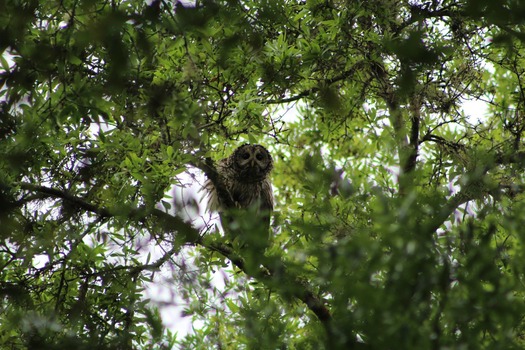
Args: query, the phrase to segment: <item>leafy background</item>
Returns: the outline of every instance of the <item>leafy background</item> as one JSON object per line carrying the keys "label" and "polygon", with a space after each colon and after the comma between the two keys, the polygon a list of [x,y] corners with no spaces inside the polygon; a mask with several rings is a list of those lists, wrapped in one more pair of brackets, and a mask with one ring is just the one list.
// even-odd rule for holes
{"label": "leafy background", "polygon": [[[383,0],[361,1],[199,1],[193,4],[167,1],[6,1],[0,3],[1,96],[0,141],[0,344],[7,349],[156,349],[161,348],[368,349],[518,349],[524,347],[523,189],[523,71],[523,3],[512,1],[437,0],[428,2]],[[265,144],[275,159],[273,179],[277,203],[267,252],[240,249],[219,232],[199,206],[198,195],[165,197],[172,186],[197,188],[204,175],[213,176],[213,164],[244,142]],[[159,310],[166,306],[149,302],[144,289],[154,282],[171,286],[173,303],[184,306],[183,315],[193,321],[196,329],[183,337],[166,328]],[[486,114],[465,115],[462,104],[472,100],[486,103]],[[213,284],[218,272],[225,286]]]}

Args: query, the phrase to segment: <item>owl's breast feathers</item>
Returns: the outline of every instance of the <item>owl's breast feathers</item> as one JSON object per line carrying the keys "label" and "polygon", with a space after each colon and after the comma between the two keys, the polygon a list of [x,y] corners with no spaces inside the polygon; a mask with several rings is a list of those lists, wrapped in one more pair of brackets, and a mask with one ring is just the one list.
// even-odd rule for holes
{"label": "owl's breast feathers", "polygon": [[[206,181],[203,189],[208,193],[208,201],[207,210],[218,211],[222,211],[228,209],[228,202],[233,202],[237,208],[248,208],[253,205],[257,205],[263,211],[273,211],[273,192],[270,180],[267,176],[257,176],[252,173],[251,176],[239,177],[239,172],[234,170],[228,163],[226,158],[217,163],[217,170],[219,175],[218,180],[220,182],[219,186],[224,186],[224,188],[231,197],[231,200],[224,200],[219,194],[211,180]],[[250,169],[245,169],[245,171],[250,171]]]}
{"label": "owl's breast feathers", "polygon": [[267,180],[258,182],[237,182],[229,189],[230,193],[238,208],[248,208],[255,205],[261,210],[266,211],[273,211],[273,196],[271,184],[268,178]]}
{"label": "owl's breast feathers", "polygon": [[[274,209],[274,201],[272,187],[269,175],[273,167],[273,163],[270,155],[265,148],[259,145],[252,146],[248,145],[243,145],[236,150],[233,155],[217,162],[216,167],[218,176],[215,185],[209,178],[205,183],[204,188],[208,193],[208,209],[219,211],[235,208],[243,209],[255,208],[257,212],[266,212],[265,216]],[[253,158],[253,155],[257,156],[262,148],[267,154],[260,159]],[[222,190],[217,191],[216,185]],[[228,195],[228,199],[223,197]],[[247,157],[246,161],[243,157]]]}

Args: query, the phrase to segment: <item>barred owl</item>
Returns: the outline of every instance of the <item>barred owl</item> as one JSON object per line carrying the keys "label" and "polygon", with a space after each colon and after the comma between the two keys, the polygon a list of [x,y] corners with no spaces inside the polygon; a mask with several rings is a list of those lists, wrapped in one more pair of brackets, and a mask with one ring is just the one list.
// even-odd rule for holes
{"label": "barred owl", "polygon": [[[209,198],[208,209],[222,212],[234,209],[248,209],[248,212],[252,212],[262,224],[260,227],[268,232],[270,218],[270,214],[273,209],[274,203],[270,178],[270,174],[273,167],[273,161],[271,155],[263,146],[256,144],[246,144],[239,147],[228,157],[217,162],[216,167],[218,175],[218,180],[231,197],[232,198],[226,200],[219,194],[211,180],[207,180],[204,186],[204,190],[207,191]],[[225,218],[221,214],[221,221],[225,226]],[[231,207],[232,202],[235,205]]]}

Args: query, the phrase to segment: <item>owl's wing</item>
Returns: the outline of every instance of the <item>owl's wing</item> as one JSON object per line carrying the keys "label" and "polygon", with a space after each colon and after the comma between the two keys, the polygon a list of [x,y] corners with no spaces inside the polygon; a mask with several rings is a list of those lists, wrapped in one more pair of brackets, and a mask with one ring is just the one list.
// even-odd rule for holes
{"label": "owl's wing", "polygon": [[264,225],[264,232],[269,235],[270,229],[271,217],[274,207],[274,198],[273,194],[272,185],[269,179],[267,179],[262,183],[262,188],[260,208],[262,212],[261,215],[261,219]]}
{"label": "owl's wing", "polygon": [[274,208],[274,198],[273,194],[272,185],[269,179],[266,179],[262,184],[261,202],[260,205],[262,210],[265,211],[272,212]]}
{"label": "owl's wing", "polygon": [[[201,200],[207,197],[206,211],[210,212],[213,211],[219,211],[219,212],[223,210],[221,201],[219,197],[219,194],[213,182],[208,178],[205,182],[203,187],[200,191],[205,192]],[[222,182],[226,185],[225,176],[225,170],[227,166],[227,159],[222,159],[216,163],[216,169],[219,177]]]}
{"label": "owl's wing", "polygon": [[201,200],[207,199],[206,208],[206,212],[218,211],[221,209],[220,208],[218,196],[216,189],[213,183],[210,179],[207,179],[204,184],[203,188],[198,192],[205,192],[202,196]]}

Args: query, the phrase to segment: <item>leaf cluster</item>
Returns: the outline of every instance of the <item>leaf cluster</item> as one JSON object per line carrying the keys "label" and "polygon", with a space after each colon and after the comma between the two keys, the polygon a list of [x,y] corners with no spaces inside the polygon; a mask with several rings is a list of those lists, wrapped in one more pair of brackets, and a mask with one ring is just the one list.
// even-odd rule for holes
{"label": "leaf cluster", "polygon": [[[441,0],[428,2],[382,0],[360,1],[198,1],[194,3],[166,1],[8,1],[0,4],[0,346],[7,349],[287,348],[292,349],[518,349],[523,347],[525,306],[524,275],[524,151],[522,134],[525,129],[523,71],[522,4],[512,1]],[[272,178],[276,200],[270,239],[258,248],[247,248],[221,231],[203,212],[195,189],[203,185],[203,174],[213,181],[216,176],[214,164],[244,142],[265,144],[276,162]],[[187,334],[175,334],[182,329],[166,325],[190,319],[194,328]],[[472,112],[464,108],[469,100],[485,106]],[[155,299],[163,291],[167,290],[168,299]]]}

